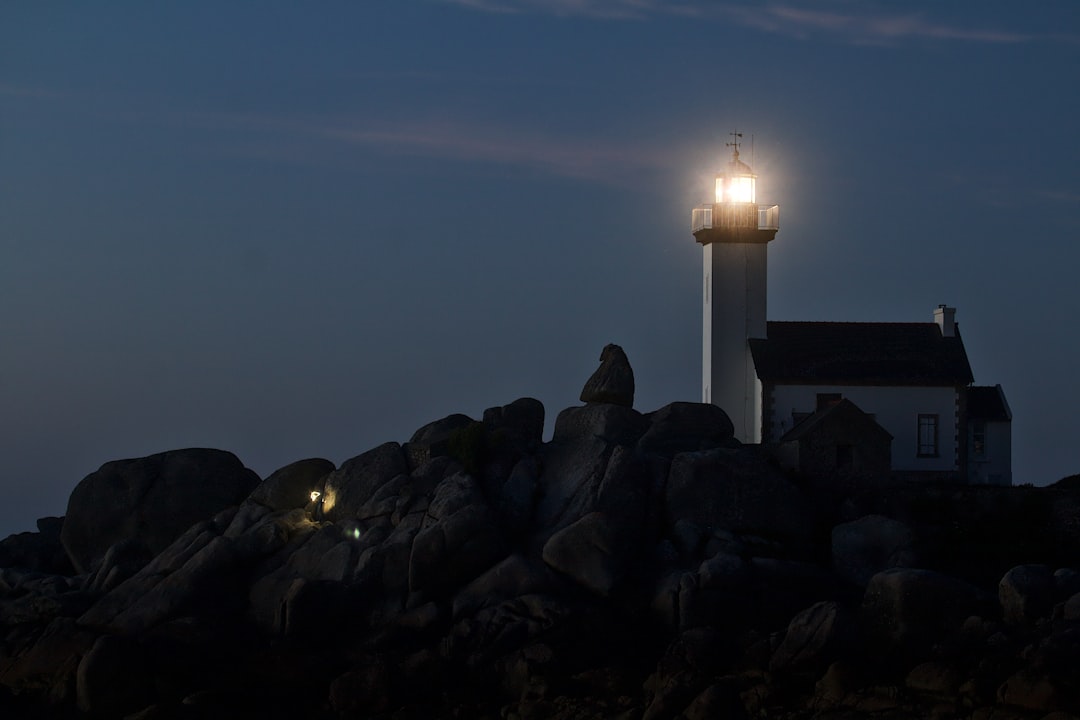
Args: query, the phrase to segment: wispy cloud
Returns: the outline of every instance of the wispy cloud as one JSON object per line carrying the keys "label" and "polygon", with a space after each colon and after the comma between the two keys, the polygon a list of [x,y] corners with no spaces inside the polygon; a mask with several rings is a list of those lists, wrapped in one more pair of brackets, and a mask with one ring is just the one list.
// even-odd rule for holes
{"label": "wispy cloud", "polygon": [[1073,189],[1054,189],[1050,190],[1043,190],[1040,194],[1048,200],[1067,204],[1073,206],[1080,206],[1080,191]]}
{"label": "wispy cloud", "polygon": [[557,138],[530,131],[478,126],[473,123],[420,122],[409,125],[389,127],[375,127],[362,124],[342,123],[329,124],[315,131],[323,137],[357,148],[385,153],[486,163],[526,168],[561,176],[621,184],[629,174],[657,172],[669,166],[671,160],[663,154],[610,142],[598,142],[592,138]]}
{"label": "wispy cloud", "polygon": [[537,13],[559,16],[578,16],[614,19],[640,19],[659,12],[670,12],[676,8],[670,6],[681,6],[688,7],[692,4],[674,2],[667,5],[655,0],[443,0],[473,10],[504,14]]}
{"label": "wispy cloud", "polygon": [[953,26],[925,19],[921,14],[894,15],[888,14],[870,14],[862,15],[804,9],[786,5],[774,5],[759,11],[773,21],[772,30],[794,34],[813,32],[824,32],[847,38],[854,41],[885,42],[913,39],[958,40],[987,43],[1019,43],[1034,39],[1028,34],[986,29]]}
{"label": "wispy cloud", "polygon": [[1037,37],[1028,33],[947,23],[927,18],[923,13],[898,13],[862,6],[857,10],[851,10],[852,5],[842,4],[843,10],[831,10],[781,3],[756,4],[719,3],[702,0],[684,0],[680,2],[661,2],[657,0],[442,0],[448,3],[472,10],[496,13],[525,13],[617,19],[643,19],[656,16],[675,15],[730,22],[760,31],[802,38],[825,36],[856,44],[890,44],[908,40],[931,40],[1007,44],[1027,42]]}
{"label": "wispy cloud", "polygon": [[513,167],[563,177],[589,180],[624,186],[634,177],[671,168],[671,156],[639,146],[604,138],[552,134],[536,128],[494,124],[465,119],[374,119],[311,113],[274,114],[183,109],[156,103],[123,101],[107,102],[100,107],[91,104],[85,96],[39,88],[20,87],[0,83],[0,102],[6,97],[31,100],[58,99],[77,104],[81,114],[115,123],[149,125],[217,134],[228,138],[236,154],[305,164],[346,163],[349,150],[393,156],[430,158]]}

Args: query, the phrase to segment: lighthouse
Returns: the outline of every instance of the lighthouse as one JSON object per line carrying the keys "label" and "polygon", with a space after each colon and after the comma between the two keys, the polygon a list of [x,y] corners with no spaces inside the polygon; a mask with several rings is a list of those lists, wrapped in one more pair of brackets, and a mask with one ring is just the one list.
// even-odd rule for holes
{"label": "lighthouse", "polygon": [[732,156],[725,170],[716,175],[714,202],[694,209],[692,215],[692,234],[703,249],[703,339],[702,400],[722,408],[732,420],[736,439],[748,443],[760,442],[762,430],[761,391],[750,350],[749,339],[766,338],[767,322],[767,247],[778,231],[779,209],[777,205],[761,208],[756,201],[756,177],[751,167],[740,159],[741,132],[732,132]]}

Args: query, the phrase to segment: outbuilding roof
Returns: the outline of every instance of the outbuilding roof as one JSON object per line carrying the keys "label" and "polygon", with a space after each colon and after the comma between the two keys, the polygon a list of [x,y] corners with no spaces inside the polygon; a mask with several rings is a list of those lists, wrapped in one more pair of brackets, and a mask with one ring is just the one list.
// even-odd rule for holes
{"label": "outbuilding roof", "polygon": [[763,381],[784,384],[914,386],[962,386],[971,384],[973,376],[958,328],[953,337],[943,337],[937,323],[874,323],[769,321],[767,325],[767,339],[749,340],[758,377]]}
{"label": "outbuilding roof", "polygon": [[838,402],[818,410],[797,424],[782,437],[780,442],[797,441],[823,427],[832,424],[862,425],[867,428],[868,432],[876,434],[886,442],[892,440],[893,436],[876,421],[874,417],[864,412],[855,404],[848,399],[844,398]]}
{"label": "outbuilding roof", "polygon": [[968,389],[968,418],[990,421],[1001,421],[1006,422],[1011,421],[1012,415],[1000,384],[995,386],[973,386]]}

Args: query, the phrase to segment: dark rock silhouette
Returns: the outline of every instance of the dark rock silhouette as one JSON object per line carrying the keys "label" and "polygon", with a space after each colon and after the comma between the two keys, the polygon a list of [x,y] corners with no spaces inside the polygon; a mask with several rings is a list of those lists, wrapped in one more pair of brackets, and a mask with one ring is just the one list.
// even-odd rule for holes
{"label": "dark rock silhouette", "polygon": [[421,427],[405,444],[387,443],[340,463],[312,458],[287,465],[260,482],[229,453],[186,450],[108,464],[75,487],[67,518],[40,520],[38,531],[0,540],[0,711],[4,717],[271,718],[951,718],[1065,720],[1080,714],[1080,486],[1002,488],[892,484],[884,477],[862,489],[820,493],[821,482],[782,472],[766,448],[739,445],[721,408],[677,402],[645,415],[632,409],[633,375],[622,351],[610,346],[580,405],[558,413],[551,442],[542,442],[544,407],[529,397],[486,410],[480,420],[454,414]]}
{"label": "dark rock silhouette", "polygon": [[586,382],[579,399],[587,403],[606,403],[632,407],[635,389],[633,372],[624,350],[619,345],[609,344],[604,347],[600,357],[601,365]]}
{"label": "dark rock silhouette", "polygon": [[190,449],[166,452],[142,458],[109,462],[82,480],[71,493],[61,535],[62,543],[77,572],[87,572],[93,569],[111,545],[122,540],[138,540],[153,554],[160,552],[176,537],[193,523],[239,502],[258,484],[259,478],[231,453],[208,449]]}

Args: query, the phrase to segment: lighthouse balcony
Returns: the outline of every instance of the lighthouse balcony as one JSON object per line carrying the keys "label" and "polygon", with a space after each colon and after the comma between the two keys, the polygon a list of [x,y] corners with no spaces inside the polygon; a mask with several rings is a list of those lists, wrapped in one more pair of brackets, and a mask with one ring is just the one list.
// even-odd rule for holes
{"label": "lighthouse balcony", "polygon": [[779,226],[779,205],[774,205],[762,208],[752,203],[719,203],[705,205],[692,210],[692,234],[703,230],[729,228],[736,229],[763,230],[777,230]]}

